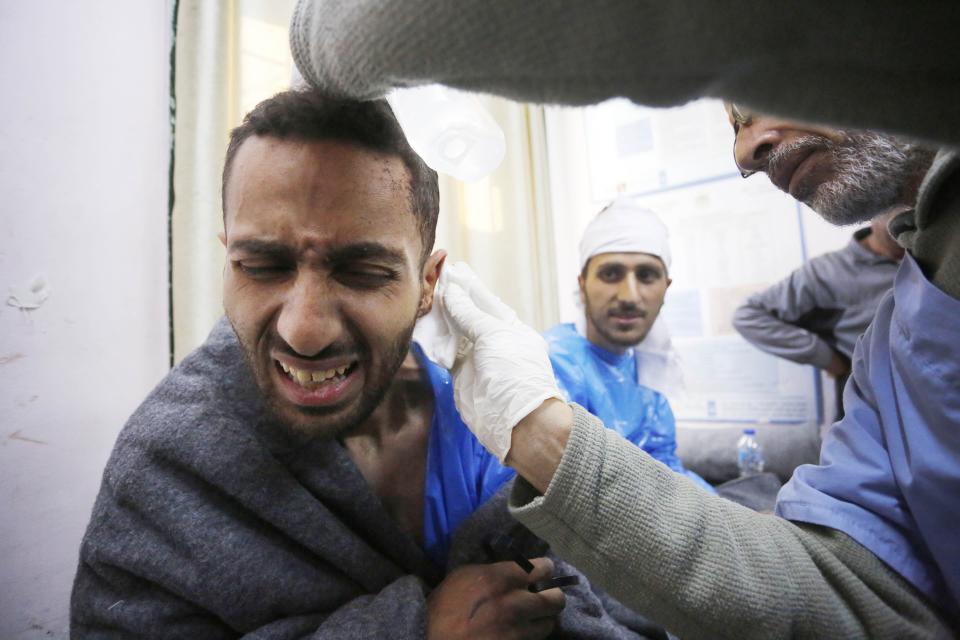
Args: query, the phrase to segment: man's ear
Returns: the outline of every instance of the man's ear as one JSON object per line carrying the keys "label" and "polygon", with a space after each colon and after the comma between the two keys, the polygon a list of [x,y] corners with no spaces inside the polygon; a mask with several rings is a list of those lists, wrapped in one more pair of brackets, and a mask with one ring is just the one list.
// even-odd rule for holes
{"label": "man's ear", "polygon": [[666,276],[666,285],[664,291],[664,296],[662,297],[659,309],[657,310],[657,314],[659,314],[666,300],[665,297],[668,290],[672,283],[672,279]]}
{"label": "man's ear", "polygon": [[217,235],[217,236],[225,248],[227,246],[225,233],[224,231],[220,231]]}
{"label": "man's ear", "polygon": [[581,303],[586,307],[585,278],[581,273],[577,279]]}
{"label": "man's ear", "polygon": [[439,278],[443,268],[447,254],[446,250],[439,249],[432,254],[425,262],[422,274],[422,292],[417,317],[422,317],[431,311],[433,302],[436,284]]}

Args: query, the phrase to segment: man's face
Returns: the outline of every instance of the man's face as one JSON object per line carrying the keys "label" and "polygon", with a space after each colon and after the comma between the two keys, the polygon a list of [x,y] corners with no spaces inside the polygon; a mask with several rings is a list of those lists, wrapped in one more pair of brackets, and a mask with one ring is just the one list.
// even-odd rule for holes
{"label": "man's face", "polygon": [[930,157],[925,149],[890,136],[866,131],[844,131],[790,121],[764,115],[740,113],[733,105],[727,105],[728,116],[735,133],[735,160],[742,171],[749,173],[760,171],[766,173],[774,185],[810,207],[831,223],[842,225],[865,221],[896,206],[910,205],[919,178],[928,166]]}
{"label": "man's face", "polygon": [[594,344],[614,353],[620,353],[642,341],[649,331],[663,304],[666,291],[671,282],[659,257],[643,253],[606,253],[593,256],[588,262],[586,274],[580,276],[578,280],[586,314],[587,326],[587,338]]}
{"label": "man's face", "polygon": [[224,307],[263,395],[280,421],[301,432],[330,438],[364,420],[379,403],[407,352],[415,319],[429,309],[444,255],[438,251],[421,267],[421,237],[410,205],[408,172],[401,159],[334,142],[301,142],[254,136],[243,143],[234,159],[226,192],[223,240],[227,250],[224,278]]}

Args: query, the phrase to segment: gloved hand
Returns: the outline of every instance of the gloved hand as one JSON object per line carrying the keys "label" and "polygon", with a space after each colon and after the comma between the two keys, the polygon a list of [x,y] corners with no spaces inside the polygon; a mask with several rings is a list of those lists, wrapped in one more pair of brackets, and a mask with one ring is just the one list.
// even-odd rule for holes
{"label": "gloved hand", "polygon": [[453,370],[455,401],[462,418],[481,443],[503,463],[510,448],[512,432],[517,423],[550,398],[563,399],[556,383],[547,353],[547,343],[538,333],[518,320],[515,312],[487,290],[466,264],[453,265],[441,300],[449,320],[471,348],[463,349]]}

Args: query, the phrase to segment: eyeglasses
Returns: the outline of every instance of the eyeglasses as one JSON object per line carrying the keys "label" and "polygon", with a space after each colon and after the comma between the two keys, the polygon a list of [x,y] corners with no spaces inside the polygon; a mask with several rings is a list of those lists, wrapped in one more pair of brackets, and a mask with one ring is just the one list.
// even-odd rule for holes
{"label": "eyeglasses", "polygon": [[733,103],[729,103],[730,113],[733,119],[734,137],[734,160],[742,178],[746,179],[760,171],[758,170],[746,170],[741,167],[737,160],[736,149],[737,137],[741,128],[752,125],[753,115],[743,110]]}

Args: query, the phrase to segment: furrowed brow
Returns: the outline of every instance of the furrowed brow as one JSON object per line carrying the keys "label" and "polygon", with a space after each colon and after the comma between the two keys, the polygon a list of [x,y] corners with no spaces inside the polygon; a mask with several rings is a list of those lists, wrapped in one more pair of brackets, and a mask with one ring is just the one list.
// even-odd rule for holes
{"label": "furrowed brow", "polygon": [[229,242],[228,253],[240,252],[250,255],[280,258],[292,258],[294,253],[289,247],[281,243],[257,239],[242,239]]}
{"label": "furrowed brow", "polygon": [[377,261],[393,267],[402,267],[406,261],[403,253],[376,242],[362,242],[331,248],[326,257],[328,263],[340,263],[368,259]]}

